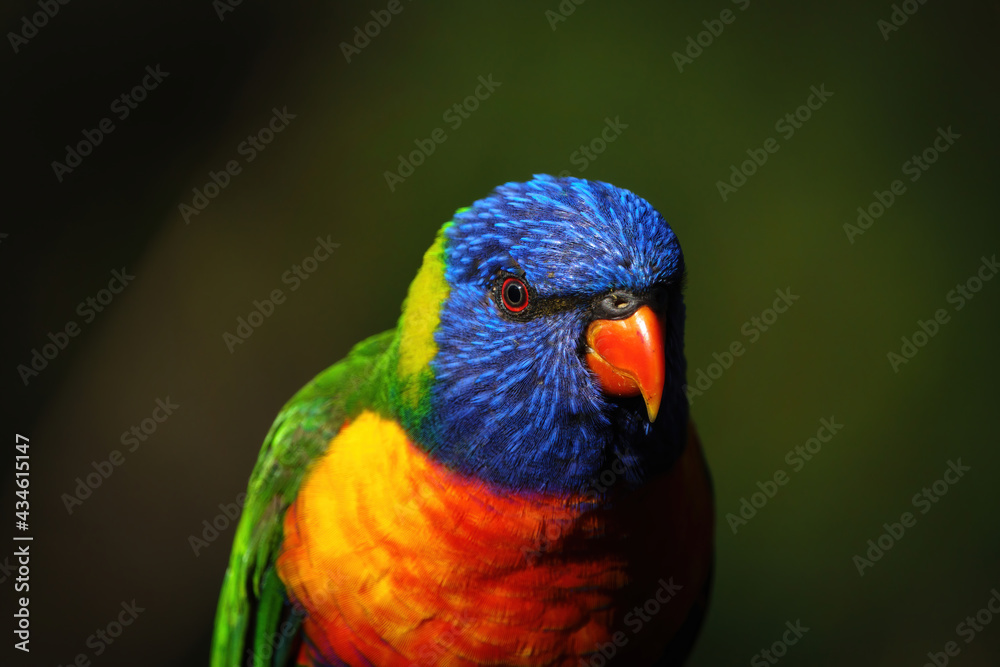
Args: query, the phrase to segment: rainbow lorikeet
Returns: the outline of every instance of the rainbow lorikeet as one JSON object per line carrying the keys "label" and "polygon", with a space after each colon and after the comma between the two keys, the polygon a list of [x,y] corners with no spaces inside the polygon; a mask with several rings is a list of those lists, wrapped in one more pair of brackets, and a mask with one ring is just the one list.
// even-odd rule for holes
{"label": "rainbow lorikeet", "polygon": [[713,568],[714,510],[710,479],[685,396],[683,256],[675,234],[653,206],[631,192],[600,182],[541,175],[526,183],[509,183],[457,213],[439,232],[410,288],[397,328],[365,340],[293,396],[270,429],[253,473],[217,611],[212,666],[327,665],[331,666],[498,665],[648,665],[679,665],[690,650],[705,613]]}

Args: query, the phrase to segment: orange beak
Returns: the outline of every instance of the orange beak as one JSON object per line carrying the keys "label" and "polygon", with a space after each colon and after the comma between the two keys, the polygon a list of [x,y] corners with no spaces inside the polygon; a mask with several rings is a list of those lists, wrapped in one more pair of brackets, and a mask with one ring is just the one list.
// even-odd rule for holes
{"label": "orange beak", "polygon": [[649,421],[654,423],[660,406],[665,378],[665,366],[663,324],[660,319],[649,306],[642,306],[628,318],[619,320],[595,320],[586,331],[587,352],[586,360],[590,368],[596,375],[603,391],[611,395],[628,397],[642,395],[646,405]]}

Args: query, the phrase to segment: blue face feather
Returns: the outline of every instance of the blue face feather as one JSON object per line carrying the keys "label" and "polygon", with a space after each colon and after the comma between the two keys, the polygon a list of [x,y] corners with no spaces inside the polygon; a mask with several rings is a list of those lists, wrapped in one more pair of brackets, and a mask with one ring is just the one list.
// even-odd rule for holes
{"label": "blue face feather", "polygon": [[[619,458],[626,468],[620,482],[633,485],[670,465],[686,441],[688,409],[684,391],[686,365],[683,354],[684,307],[682,293],[684,262],[679,242],[666,221],[649,203],[629,191],[602,182],[539,175],[527,183],[509,183],[456,214],[446,233],[446,279],[450,292],[440,314],[429,414],[421,423],[419,439],[434,456],[455,469],[513,490],[558,493],[587,493],[601,472]],[[666,379],[659,418],[650,425],[642,399],[606,396],[584,360],[586,327],[595,319],[595,302],[616,291],[647,295],[657,293],[665,315]],[[533,316],[521,319],[501,306],[504,281],[510,277],[526,286]]]}

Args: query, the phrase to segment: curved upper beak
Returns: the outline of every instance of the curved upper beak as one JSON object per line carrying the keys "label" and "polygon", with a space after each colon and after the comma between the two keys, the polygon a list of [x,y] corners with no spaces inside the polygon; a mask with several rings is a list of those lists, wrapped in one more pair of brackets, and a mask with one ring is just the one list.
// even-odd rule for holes
{"label": "curved upper beak", "polygon": [[586,354],[586,362],[597,377],[602,388],[608,394],[619,396],[642,396],[646,405],[649,422],[655,421],[660,406],[665,379],[664,330],[663,324],[652,308],[644,305],[626,319],[604,319],[592,321],[586,332],[586,342],[589,348]]}

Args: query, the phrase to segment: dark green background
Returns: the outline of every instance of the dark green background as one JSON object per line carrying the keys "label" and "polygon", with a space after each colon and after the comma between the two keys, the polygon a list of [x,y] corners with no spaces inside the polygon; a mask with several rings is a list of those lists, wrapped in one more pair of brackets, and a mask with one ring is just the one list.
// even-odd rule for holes
{"label": "dark green background", "polygon": [[[745,12],[726,0],[693,4],[585,2],[553,30],[545,14],[559,4],[411,2],[348,64],[339,45],[384,5],[242,3],[220,21],[209,0],[193,3],[69,3],[18,54],[1,45],[9,170],[0,257],[5,279],[5,440],[20,432],[32,437],[32,647],[29,664],[67,664],[87,648],[86,638],[134,598],[146,611],[93,665],[203,664],[233,527],[195,556],[187,541],[241,492],[273,415],[294,391],[363,337],[393,326],[407,286],[440,223],[500,183],[563,170],[629,188],[652,202],[676,228],[689,264],[687,355],[692,376],[738,340],[747,350],[692,406],[717,486],[717,573],[712,609],[691,665],[745,665],[798,618],[811,629],[781,662],[799,665],[919,665],[951,639],[962,645],[955,666],[995,665],[1000,655],[1000,619],[965,645],[955,625],[984,606],[999,578],[996,334],[1000,281],[991,281],[958,313],[945,296],[1000,249],[996,210],[998,6],[989,2],[927,2],[885,41],[875,22],[893,12],[889,2],[809,3],[751,1]],[[62,184],[49,165],[108,113],[108,105],[158,63],[171,75]],[[25,388],[15,370],[57,330],[124,265],[137,279]],[[862,578],[851,561],[958,457],[972,469]],[[272,115],[284,106],[297,118],[188,226],[177,211]],[[166,396],[182,406],[70,516],[60,499],[137,424]],[[287,301],[231,355],[221,337],[274,288],[286,288]],[[791,473],[791,481],[735,536],[724,518],[780,468]],[[849,244],[842,226],[898,177],[908,189],[868,231]],[[896,374],[885,357],[940,307],[952,320]],[[724,203],[715,184],[771,136],[781,148]],[[382,175],[439,126],[449,137],[392,193]],[[962,137],[915,183],[901,173],[902,164],[949,126]],[[671,57],[727,7],[736,19],[681,74]],[[798,473],[783,458],[830,416],[845,427]],[[294,293],[280,279],[327,235],[341,247]],[[756,343],[740,333],[744,323],[770,306],[779,287],[801,297]],[[775,122],[805,102],[814,84],[834,94],[790,140],[775,132]],[[570,156],[601,131],[607,117],[629,126],[582,174]],[[474,91],[481,74],[502,84],[457,130],[441,114]],[[5,34],[38,7],[22,2],[1,12]],[[12,474],[5,473],[4,507],[13,512]]]}

